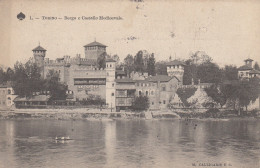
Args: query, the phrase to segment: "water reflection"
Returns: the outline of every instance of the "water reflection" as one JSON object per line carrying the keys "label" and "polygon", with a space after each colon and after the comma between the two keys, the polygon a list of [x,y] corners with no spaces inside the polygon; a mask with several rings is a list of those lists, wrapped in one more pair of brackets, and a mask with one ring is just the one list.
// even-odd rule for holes
{"label": "water reflection", "polygon": [[[234,167],[260,167],[260,124],[259,120],[208,121],[184,121],[180,120],[166,121],[151,120],[149,121],[141,120],[131,121],[127,120],[109,121],[67,121],[45,120],[18,120],[8,121],[0,120],[0,167],[87,167],[192,167],[191,163],[230,163]],[[70,136],[74,141],[58,142],[53,139],[57,136]]]}

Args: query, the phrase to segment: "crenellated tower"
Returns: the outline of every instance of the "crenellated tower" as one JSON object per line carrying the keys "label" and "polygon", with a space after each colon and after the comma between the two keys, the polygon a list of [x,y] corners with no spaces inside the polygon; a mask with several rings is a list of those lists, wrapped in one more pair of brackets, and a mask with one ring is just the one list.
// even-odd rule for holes
{"label": "crenellated tower", "polygon": [[178,78],[180,82],[180,84],[183,84],[184,67],[186,65],[182,62],[177,60],[173,60],[175,61],[171,61],[167,63],[167,72],[168,76],[174,76]]}
{"label": "crenellated tower", "polygon": [[93,60],[97,60],[98,57],[102,54],[106,52],[106,47],[108,47],[98,42],[95,41],[91,43],[84,46],[85,48],[85,58],[88,59]]}
{"label": "crenellated tower", "polygon": [[40,43],[39,46],[32,50],[33,52],[34,62],[37,64],[41,71],[41,76],[44,77],[44,59],[46,55],[46,52],[47,50],[40,46]]}

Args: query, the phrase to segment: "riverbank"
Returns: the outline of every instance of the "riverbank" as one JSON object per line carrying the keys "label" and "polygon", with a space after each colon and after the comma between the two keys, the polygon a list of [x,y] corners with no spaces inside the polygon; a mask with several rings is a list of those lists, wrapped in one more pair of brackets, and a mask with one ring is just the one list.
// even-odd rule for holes
{"label": "riverbank", "polygon": [[4,111],[0,111],[0,119],[44,119],[67,120],[77,120],[81,119],[94,120],[119,119],[220,119],[243,118],[260,118],[259,111],[243,112],[238,116],[236,111],[226,110],[221,111],[217,109],[212,109],[205,112],[197,111],[196,110],[190,111],[179,111],[181,110],[176,111],[172,110],[160,111],[135,112],[119,112],[111,111],[111,109],[105,109],[99,110],[101,109],[87,108],[79,108],[77,109],[19,109]]}

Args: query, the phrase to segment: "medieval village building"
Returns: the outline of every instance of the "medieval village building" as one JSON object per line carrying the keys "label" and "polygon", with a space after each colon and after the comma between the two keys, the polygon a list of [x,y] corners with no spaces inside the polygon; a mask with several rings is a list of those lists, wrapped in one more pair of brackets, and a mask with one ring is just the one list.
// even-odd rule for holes
{"label": "medieval village building", "polygon": [[182,78],[184,71],[184,64],[181,62],[176,60],[167,64],[167,68],[168,76],[166,75],[150,76],[146,75],[143,77],[136,77],[136,74],[132,74],[130,78],[126,78],[126,73],[122,70],[116,70],[116,61],[110,58],[106,59],[106,67],[103,69],[98,67],[97,61],[100,56],[105,55],[107,46],[95,41],[84,46],[85,52],[85,58],[83,58],[78,54],[73,58],[66,56],[52,60],[46,57],[46,51],[48,51],[39,45],[39,46],[32,50],[35,63],[40,67],[42,76],[46,79],[51,70],[59,74],[59,81],[64,84],[68,85],[68,92],[73,94],[74,99],[80,100],[85,99],[90,95],[94,95],[106,100],[107,107],[112,108],[116,108],[117,110],[126,109],[132,105],[134,96],[145,95],[149,97],[150,104],[150,108],[153,109],[167,108],[170,99],[175,93],[177,89],[177,86],[182,84]]}

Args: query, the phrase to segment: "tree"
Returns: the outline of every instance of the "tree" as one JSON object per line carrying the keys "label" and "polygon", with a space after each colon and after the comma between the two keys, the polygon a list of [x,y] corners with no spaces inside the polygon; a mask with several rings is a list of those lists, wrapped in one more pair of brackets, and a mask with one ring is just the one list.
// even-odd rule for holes
{"label": "tree", "polygon": [[135,71],[138,72],[144,72],[145,70],[143,56],[143,52],[141,51],[139,51],[134,58]]}
{"label": "tree", "polygon": [[149,100],[147,96],[138,96],[137,98],[136,96],[132,105],[132,109],[135,111],[143,111],[148,109],[149,107]]}
{"label": "tree", "polygon": [[186,66],[184,66],[183,82],[184,85],[188,85],[192,84],[192,78],[194,82],[197,82],[197,65],[192,63],[192,60],[188,59],[190,60],[185,61]]}
{"label": "tree", "polygon": [[106,65],[106,55],[107,55],[104,51],[104,53],[100,55],[97,59],[98,68],[101,69],[101,68],[105,69]]}
{"label": "tree", "polygon": [[204,88],[205,91],[209,97],[210,97],[217,103],[222,107],[226,104],[227,98],[223,92],[221,92],[220,86],[216,85],[212,85],[208,88]]}
{"label": "tree", "polygon": [[34,92],[39,92],[43,90],[44,88],[42,87],[43,79],[41,78],[40,69],[37,65],[38,64],[34,63],[31,59],[24,64],[17,62],[14,67],[13,82],[13,86],[15,93],[16,94],[20,96],[32,96]]}
{"label": "tree", "polygon": [[194,94],[197,90],[197,88],[178,88],[176,92],[179,97],[183,103],[186,107],[190,106],[190,105],[187,100],[189,98],[193,95],[194,95]]}
{"label": "tree", "polygon": [[50,70],[46,76],[47,78],[45,82],[45,89],[50,92],[51,99],[54,100],[65,100],[66,98],[67,85],[61,84],[59,81],[59,74],[53,70]]}
{"label": "tree", "polygon": [[148,63],[147,67],[148,75],[150,75],[154,76],[155,74],[155,61],[154,54],[152,54],[148,59]]}
{"label": "tree", "polygon": [[197,71],[197,78],[203,83],[220,83],[222,78],[221,70],[220,69],[215,63],[207,62],[208,63],[203,63],[199,65],[198,64]]}
{"label": "tree", "polygon": [[237,78],[238,70],[236,66],[228,65],[227,64],[223,70],[222,69],[223,75],[223,81],[226,80],[237,80]]}
{"label": "tree", "polygon": [[258,63],[256,62],[255,61],[254,68],[254,69],[260,71],[260,68]]}
{"label": "tree", "polygon": [[156,74],[157,73],[159,75],[167,75],[167,67],[166,62],[162,61],[155,63]]}
{"label": "tree", "polygon": [[[256,101],[256,100],[260,93],[260,89],[259,85],[260,81],[256,76],[255,78],[253,78],[248,81],[247,80],[239,81],[229,84],[224,85],[221,87],[221,91],[222,93],[225,97],[233,102],[237,102],[238,104],[238,115],[240,115],[240,109],[241,107],[245,107],[247,111],[247,106],[252,102]],[[235,103],[234,106],[235,108]]]}
{"label": "tree", "polygon": [[119,56],[118,55],[114,55],[113,54],[112,59],[116,61],[117,65],[119,64],[120,60]]}
{"label": "tree", "polygon": [[127,75],[130,76],[130,74],[133,70],[134,72],[134,59],[132,55],[129,54],[125,57],[124,62],[125,70],[127,71]]}

